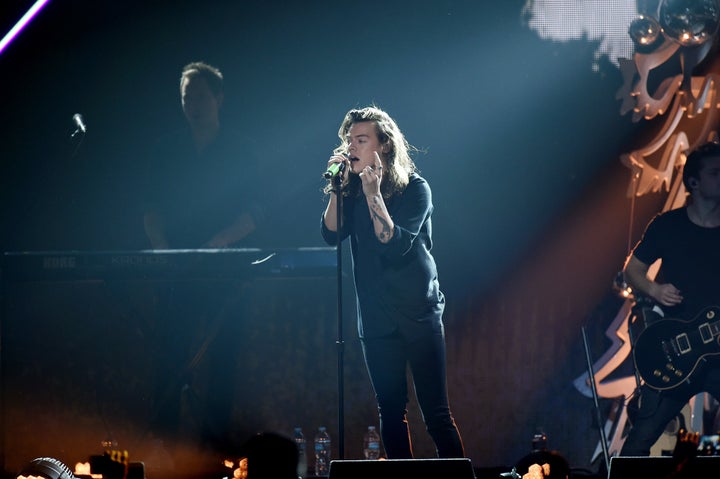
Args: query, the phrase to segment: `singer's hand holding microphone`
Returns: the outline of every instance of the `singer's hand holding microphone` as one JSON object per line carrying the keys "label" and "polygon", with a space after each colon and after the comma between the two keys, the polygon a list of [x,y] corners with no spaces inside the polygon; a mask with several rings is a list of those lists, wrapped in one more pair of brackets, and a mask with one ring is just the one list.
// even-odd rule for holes
{"label": "singer's hand holding microphone", "polygon": [[332,179],[338,175],[342,175],[344,171],[348,169],[349,159],[342,155],[333,155],[328,162],[328,166],[326,171],[322,176],[327,179]]}

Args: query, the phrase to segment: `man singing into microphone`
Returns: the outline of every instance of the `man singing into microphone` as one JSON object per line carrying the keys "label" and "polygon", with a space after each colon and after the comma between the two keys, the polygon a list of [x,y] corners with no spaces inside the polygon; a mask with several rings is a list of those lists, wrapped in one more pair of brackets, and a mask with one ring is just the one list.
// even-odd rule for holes
{"label": "man singing into microphone", "polygon": [[[321,222],[322,235],[328,244],[335,245],[338,233],[342,239],[350,236],[358,309],[358,327],[367,368],[377,398],[382,438],[387,457],[393,459],[413,457],[406,415],[408,398],[406,367],[410,367],[417,397],[427,429],[435,444],[439,458],[464,457],[463,444],[449,407],[446,378],[444,326],[442,320],[445,299],[439,288],[436,266],[431,253],[431,215],[433,208],[429,184],[418,174],[409,153],[411,148],[393,119],[375,106],[347,112],[338,132],[340,143],[328,163],[328,172],[342,176],[343,211],[339,229],[337,214],[337,194],[329,184],[325,191],[331,196]],[[343,170],[332,166],[344,162]]]}

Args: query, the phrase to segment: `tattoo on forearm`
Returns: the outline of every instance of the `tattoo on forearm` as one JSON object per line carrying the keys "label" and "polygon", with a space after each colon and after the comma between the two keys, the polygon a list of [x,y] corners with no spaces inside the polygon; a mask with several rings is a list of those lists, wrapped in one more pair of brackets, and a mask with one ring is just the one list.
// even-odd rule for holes
{"label": "tattoo on forearm", "polygon": [[391,230],[390,226],[386,219],[381,216],[382,210],[380,206],[380,202],[378,198],[374,197],[370,205],[372,216],[373,221],[377,221],[381,224],[382,228],[378,235],[379,240],[384,243],[390,241]]}
{"label": "tattoo on forearm", "polygon": [[390,227],[387,221],[379,215],[378,215],[376,211],[373,211],[372,217],[382,225],[382,229],[378,236],[381,242],[385,242],[389,241],[390,237]]}

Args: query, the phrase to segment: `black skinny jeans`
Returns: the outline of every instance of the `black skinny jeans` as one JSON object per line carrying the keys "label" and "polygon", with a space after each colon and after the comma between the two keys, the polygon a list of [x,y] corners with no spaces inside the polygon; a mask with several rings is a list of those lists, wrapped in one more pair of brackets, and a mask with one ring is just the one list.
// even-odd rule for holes
{"label": "black skinny jeans", "polygon": [[363,348],[366,364],[376,396],[379,411],[381,435],[386,454],[389,459],[401,459],[413,457],[406,414],[408,401],[407,366],[409,364],[413,379],[416,395],[427,430],[435,444],[438,456],[442,458],[464,457],[464,450],[461,438],[449,408],[446,378],[445,335],[440,331],[409,342],[397,332],[389,336],[362,340]]}

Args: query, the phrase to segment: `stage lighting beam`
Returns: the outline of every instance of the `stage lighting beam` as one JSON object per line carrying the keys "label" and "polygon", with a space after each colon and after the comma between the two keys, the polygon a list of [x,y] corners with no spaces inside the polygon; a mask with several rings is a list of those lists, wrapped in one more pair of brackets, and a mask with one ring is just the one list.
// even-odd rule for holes
{"label": "stage lighting beam", "polygon": [[4,50],[23,29],[50,0],[37,0],[32,6],[15,25],[0,41],[0,55]]}

